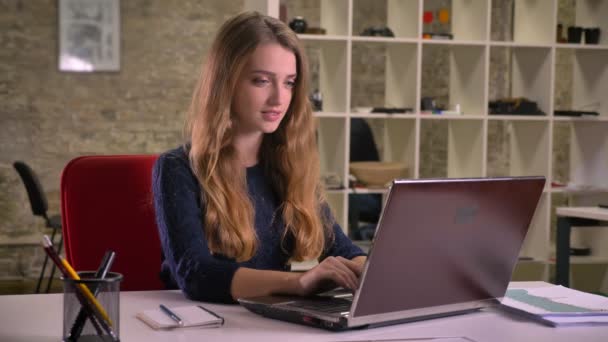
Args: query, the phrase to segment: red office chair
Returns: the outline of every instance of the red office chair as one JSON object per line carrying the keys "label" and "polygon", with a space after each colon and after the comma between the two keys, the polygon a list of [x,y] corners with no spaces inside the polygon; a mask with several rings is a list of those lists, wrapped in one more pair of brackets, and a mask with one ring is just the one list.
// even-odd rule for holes
{"label": "red office chair", "polygon": [[157,155],[121,155],[117,156],[85,156],[76,158],[69,162],[63,170],[61,182],[61,204],[63,233],[66,256],[68,260],[76,270],[96,270],[106,250],[111,249],[117,253],[111,271],[122,273],[124,278],[121,284],[121,290],[150,290],[165,289],[159,277],[161,261],[161,248],[156,225],[151,193],[151,171]]}

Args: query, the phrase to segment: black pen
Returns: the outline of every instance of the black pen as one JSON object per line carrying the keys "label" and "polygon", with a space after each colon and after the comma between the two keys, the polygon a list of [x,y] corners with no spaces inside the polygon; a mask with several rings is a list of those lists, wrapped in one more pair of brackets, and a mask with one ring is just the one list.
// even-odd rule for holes
{"label": "black pen", "polygon": [[178,316],[172,311],[167,307],[162,304],[160,304],[160,309],[172,319],[176,322],[181,326],[183,326],[183,322],[179,316]]}

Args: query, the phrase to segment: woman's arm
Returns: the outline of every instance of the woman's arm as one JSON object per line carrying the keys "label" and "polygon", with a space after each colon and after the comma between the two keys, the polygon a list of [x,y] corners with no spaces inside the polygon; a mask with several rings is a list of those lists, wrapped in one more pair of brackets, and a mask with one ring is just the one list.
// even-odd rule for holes
{"label": "woman's arm", "polygon": [[232,302],[230,287],[234,274],[239,267],[235,261],[212,255],[208,247],[203,230],[202,210],[200,202],[200,188],[196,179],[190,170],[187,156],[183,150],[174,150],[159,157],[153,169],[153,192],[157,223],[161,245],[165,259],[163,265],[168,270],[176,284],[188,298],[195,300],[222,302]]}
{"label": "woman's arm", "polygon": [[[334,237],[329,248],[325,251],[323,260],[312,269],[304,273],[298,272],[287,272],[258,270],[247,268],[241,268],[235,273],[231,287],[231,292],[234,299],[249,297],[279,294],[307,295],[333,288],[338,286],[351,289],[356,289],[367,257],[363,251],[353,243],[343,232],[340,226],[336,223],[333,227]],[[324,209],[328,215],[332,215],[327,205]]]}
{"label": "woman's arm", "polygon": [[361,266],[359,267],[363,267],[367,259],[367,256],[361,255],[363,256],[359,256],[355,257],[352,259],[351,260],[359,265]]}
{"label": "woman's arm", "polygon": [[[335,220],[328,205],[325,203],[322,209],[324,213],[329,220],[334,222],[332,229],[333,229],[333,240],[329,240],[330,244],[327,245],[323,254],[322,258],[332,256],[336,257],[340,256],[351,260],[355,260],[362,265],[366,259],[366,254],[356,245],[353,242],[344,232],[340,225]],[[358,258],[363,257],[365,258]]]}
{"label": "woman's arm", "polygon": [[304,273],[261,270],[246,268],[239,268],[234,275],[231,287],[231,292],[234,299],[277,294],[307,295],[339,286],[355,290],[358,286],[360,274],[366,257],[361,256],[351,260],[340,257],[328,257],[312,269]]}

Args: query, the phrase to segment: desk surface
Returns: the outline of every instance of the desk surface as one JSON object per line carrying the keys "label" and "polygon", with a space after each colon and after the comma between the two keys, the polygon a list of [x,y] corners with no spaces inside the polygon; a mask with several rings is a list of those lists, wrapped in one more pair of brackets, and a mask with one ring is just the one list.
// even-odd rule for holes
{"label": "desk surface", "polygon": [[556,216],[563,216],[580,218],[593,219],[603,221],[608,221],[608,209],[604,208],[596,207],[556,207]]}
{"label": "desk surface", "polygon": [[[553,342],[566,341],[608,341],[608,327],[573,327],[551,328],[494,309],[468,314],[365,330],[336,333],[314,328],[264,318],[254,314],[237,305],[204,304],[226,318],[226,324],[220,328],[192,328],[167,331],[155,331],[137,319],[135,315],[138,311],[155,308],[161,303],[171,306],[186,305],[192,303],[177,291],[150,291],[146,292],[123,292],[120,297],[121,303],[120,332],[121,342],[144,341],[150,342],[161,341],[251,341],[356,341],[376,339],[395,339],[399,338],[463,336],[478,342],[485,341],[549,341]],[[48,294],[46,295],[20,295],[0,296],[0,341],[23,342],[60,341],[62,325],[62,294]],[[511,285],[521,287],[535,287],[549,284],[541,282],[518,282]]]}

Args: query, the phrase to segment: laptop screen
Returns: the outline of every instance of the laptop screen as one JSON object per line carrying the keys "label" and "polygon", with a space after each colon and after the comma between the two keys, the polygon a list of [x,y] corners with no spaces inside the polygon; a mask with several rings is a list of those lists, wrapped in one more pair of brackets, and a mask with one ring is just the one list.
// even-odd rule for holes
{"label": "laptop screen", "polygon": [[432,180],[398,180],[393,183],[377,229],[360,289],[355,298],[350,317],[363,316],[491,299],[504,296],[522,245],[544,187],[545,177],[519,177],[511,178],[456,179]]}

